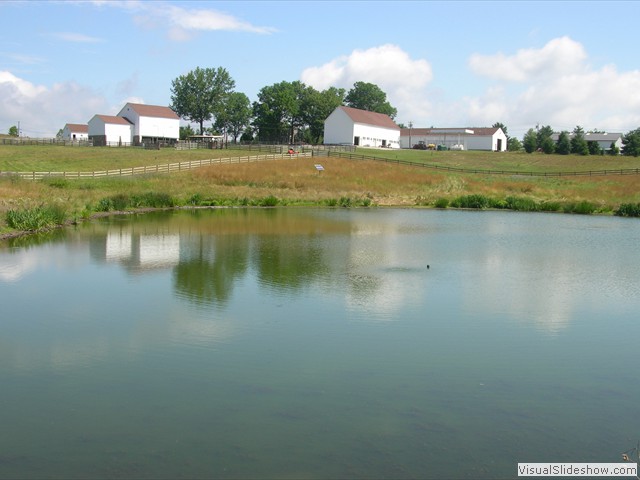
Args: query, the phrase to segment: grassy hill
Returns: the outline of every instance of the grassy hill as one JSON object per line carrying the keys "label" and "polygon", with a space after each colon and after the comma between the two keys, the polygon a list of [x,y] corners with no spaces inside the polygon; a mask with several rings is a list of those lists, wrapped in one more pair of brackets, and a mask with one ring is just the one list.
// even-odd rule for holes
{"label": "grassy hill", "polygon": [[[0,234],[16,230],[7,223],[6,212],[27,210],[42,206],[54,206],[68,218],[86,218],[99,211],[150,206],[197,205],[288,205],[473,206],[527,209],[543,205],[549,210],[572,211],[575,205],[588,203],[590,207],[584,211],[610,213],[624,203],[640,203],[640,175],[534,177],[523,174],[493,175],[453,172],[368,160],[354,160],[330,157],[314,157],[254,163],[216,165],[170,174],[160,174],[132,177],[67,179],[56,178],[33,181],[4,176],[0,178]],[[0,171],[90,171],[160,164],[214,157],[257,155],[258,151],[210,150],[189,151],[49,146],[0,146]],[[586,157],[517,153],[471,152],[432,152],[404,150],[357,149],[357,154],[443,166],[523,172],[550,172],[640,168],[640,159],[624,157]],[[460,203],[459,199],[468,197],[477,203]],[[325,167],[320,174],[314,166],[318,162]]]}

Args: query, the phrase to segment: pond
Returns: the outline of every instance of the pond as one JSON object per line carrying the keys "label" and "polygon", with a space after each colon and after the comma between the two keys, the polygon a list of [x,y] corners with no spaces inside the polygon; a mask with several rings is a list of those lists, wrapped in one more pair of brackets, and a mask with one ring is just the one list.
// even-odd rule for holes
{"label": "pond", "polygon": [[640,335],[640,221],[621,218],[504,212],[380,209],[228,209],[177,211],[106,218],[50,234],[0,242],[0,478],[516,478],[518,462],[620,462],[620,453],[635,446],[640,436],[640,380],[638,342]]}

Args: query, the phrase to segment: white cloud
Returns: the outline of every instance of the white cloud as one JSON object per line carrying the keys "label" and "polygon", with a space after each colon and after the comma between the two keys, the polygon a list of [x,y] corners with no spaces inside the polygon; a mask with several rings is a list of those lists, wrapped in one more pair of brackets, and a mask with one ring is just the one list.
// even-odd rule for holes
{"label": "white cloud", "polygon": [[[501,86],[493,86],[482,97],[466,99],[466,107],[471,123],[488,124],[499,120],[509,126],[509,133],[520,136],[528,129],[538,124],[549,125],[556,130],[571,130],[578,124],[586,129],[597,128],[624,133],[640,125],[640,70],[619,73],[614,65],[607,65],[599,69],[593,69],[587,63],[588,57],[582,45],[566,37],[549,41],[542,49],[519,50],[514,56],[506,57],[501,54],[486,57],[472,56],[469,63],[472,71],[503,82]],[[497,96],[495,91],[503,91]]]}
{"label": "white cloud", "polygon": [[100,94],[93,91],[74,82],[59,83],[49,87],[34,84],[16,76],[8,71],[0,71],[0,128],[7,129],[11,126],[20,123],[23,134],[27,136],[40,137],[52,137],[67,123],[86,123],[95,113],[110,113],[105,98]]}
{"label": "white cloud", "polygon": [[431,109],[431,105],[427,97],[426,88],[432,78],[432,72],[430,64],[424,59],[414,60],[397,45],[388,44],[363,50],[354,50],[351,54],[339,57],[317,67],[310,67],[304,70],[301,75],[301,81],[317,89],[322,90],[332,86],[350,89],[356,81],[362,81],[376,84],[387,94],[387,98],[392,105],[398,109],[398,115],[397,120],[405,123],[412,119],[427,117]]}
{"label": "white cloud", "polygon": [[49,35],[53,37],[65,41],[77,43],[97,43],[104,42],[104,39],[93,37],[79,33],[71,32],[54,32]]}
{"label": "white cloud", "polygon": [[269,34],[277,31],[274,27],[257,26],[226,13],[212,9],[189,9],[163,2],[116,1],[94,0],[92,4],[100,8],[105,7],[119,8],[134,14],[134,20],[138,25],[153,29],[165,29],[170,40],[177,41],[184,41],[191,40],[197,32],[210,31],[238,31],[261,34]]}
{"label": "white cloud", "polygon": [[491,55],[472,54],[468,63],[471,70],[476,74],[499,80],[522,82],[537,78],[551,78],[568,73],[582,71],[586,68],[583,64],[587,57],[585,50],[581,44],[567,37],[562,37],[549,41],[542,49],[522,49],[517,51],[515,55],[506,56],[502,53]]}

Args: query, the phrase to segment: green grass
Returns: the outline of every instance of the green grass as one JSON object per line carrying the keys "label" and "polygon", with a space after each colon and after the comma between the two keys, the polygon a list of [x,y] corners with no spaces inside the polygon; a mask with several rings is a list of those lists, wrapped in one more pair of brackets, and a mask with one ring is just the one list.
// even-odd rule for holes
{"label": "green grass", "polygon": [[37,231],[50,228],[65,223],[67,214],[63,208],[58,206],[39,206],[33,208],[14,210],[10,210],[6,212],[6,223],[10,228],[21,231]]}
{"label": "green grass", "polygon": [[538,173],[543,172],[576,172],[593,171],[609,169],[640,169],[640,157],[608,156],[593,155],[593,156],[545,154],[539,153],[474,151],[435,151],[384,149],[375,149],[358,147],[354,155],[362,155],[404,161],[449,167],[484,170],[528,172]]}
{"label": "green grass", "polygon": [[176,150],[172,148],[165,148],[158,150],[148,150],[132,147],[76,147],[57,145],[0,145],[0,171],[35,171],[44,172],[53,171],[84,172],[167,164],[213,158],[248,156],[255,156],[262,152],[235,149],[215,150],[202,149],[196,150]]}

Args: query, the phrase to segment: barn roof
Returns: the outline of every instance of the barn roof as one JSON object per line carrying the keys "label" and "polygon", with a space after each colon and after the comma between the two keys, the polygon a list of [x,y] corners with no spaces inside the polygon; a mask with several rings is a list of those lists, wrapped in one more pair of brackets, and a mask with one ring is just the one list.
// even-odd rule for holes
{"label": "barn roof", "polygon": [[399,130],[399,128],[395,123],[388,115],[344,106],[337,107],[342,110],[356,123],[376,126],[390,129]]}
{"label": "barn roof", "polygon": [[99,118],[105,123],[112,124],[129,125],[133,124],[125,118],[117,116],[103,115],[99,115],[99,114],[95,116]]}
{"label": "barn roof", "polygon": [[467,127],[465,128],[405,128],[401,129],[401,136],[410,136],[408,135],[421,136],[433,135],[452,134],[470,135],[479,136],[493,136],[498,130],[498,128],[492,127]]}
{"label": "barn roof", "polygon": [[84,133],[88,133],[88,125],[86,124],[76,124],[68,123],[67,122],[66,127],[68,127],[69,131],[73,132]]}
{"label": "barn roof", "polygon": [[128,103],[124,106],[130,106],[138,115],[148,117],[153,117],[173,119],[179,119],[179,117],[170,107],[152,105],[133,103]]}

